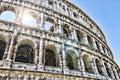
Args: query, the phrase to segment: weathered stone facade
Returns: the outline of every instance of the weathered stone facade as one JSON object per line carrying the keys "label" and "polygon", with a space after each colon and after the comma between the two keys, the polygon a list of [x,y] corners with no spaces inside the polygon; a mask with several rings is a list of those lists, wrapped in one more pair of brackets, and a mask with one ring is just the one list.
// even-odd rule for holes
{"label": "weathered stone facade", "polygon": [[[1,16],[4,11],[10,11],[14,13],[15,17],[14,21],[9,21],[0,19],[0,75],[0,80],[120,80],[119,76],[117,72],[119,68],[119,66],[114,62],[112,53],[110,49],[107,44],[105,37],[101,30],[94,21],[93,22],[89,16],[88,16],[80,9],[73,4],[66,0],[1,0],[0,3],[0,12]],[[36,26],[26,25],[22,23],[22,16],[25,14],[29,14],[34,18],[36,22]],[[50,24],[49,29],[46,29],[46,24],[48,27],[48,23]]]}

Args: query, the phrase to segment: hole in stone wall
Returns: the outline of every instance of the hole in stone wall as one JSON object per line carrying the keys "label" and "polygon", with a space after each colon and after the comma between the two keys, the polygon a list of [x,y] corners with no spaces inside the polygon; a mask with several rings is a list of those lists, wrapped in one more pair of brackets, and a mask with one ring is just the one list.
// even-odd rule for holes
{"label": "hole in stone wall", "polygon": [[22,19],[22,24],[30,26],[32,26],[36,27],[37,25],[36,21],[37,23],[36,19],[29,14],[23,14]]}
{"label": "hole in stone wall", "polygon": [[15,18],[15,13],[11,11],[5,11],[1,13],[0,19],[8,21],[14,22]]}

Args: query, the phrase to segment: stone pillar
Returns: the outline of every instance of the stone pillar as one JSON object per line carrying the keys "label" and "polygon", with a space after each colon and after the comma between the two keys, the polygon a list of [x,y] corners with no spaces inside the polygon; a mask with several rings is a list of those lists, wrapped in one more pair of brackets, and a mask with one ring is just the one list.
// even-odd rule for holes
{"label": "stone pillar", "polygon": [[73,39],[78,40],[77,38],[77,34],[75,29],[73,29]]}
{"label": "stone pillar", "polygon": [[43,70],[43,65],[42,60],[44,52],[43,49],[43,38],[40,38],[39,48],[39,52],[38,65],[38,70],[41,70],[39,71]]}
{"label": "stone pillar", "polygon": [[118,75],[117,71],[114,67],[113,70],[117,80],[119,80],[120,79]]}
{"label": "stone pillar", "polygon": [[43,40],[44,39],[40,38],[39,51],[39,64],[42,64],[42,60],[43,50]]}
{"label": "stone pillar", "polygon": [[18,46],[15,46],[14,49],[13,58],[13,62],[14,62],[16,57],[17,51]]}
{"label": "stone pillar", "polygon": [[40,25],[39,23],[40,30],[44,30],[44,15],[41,11],[40,18]]}
{"label": "stone pillar", "polygon": [[28,80],[29,76],[28,75],[24,75],[24,76],[23,80]]}
{"label": "stone pillar", "polygon": [[81,71],[84,72],[85,71],[84,60],[83,62],[83,57],[84,56],[80,55],[80,59],[81,65]]}
{"label": "stone pillar", "polygon": [[65,43],[62,38],[62,46],[61,44],[62,48],[62,63],[63,67],[62,65],[63,73],[65,74],[69,74],[69,71],[66,65],[66,57],[65,46],[64,45]]}
{"label": "stone pillar", "polygon": [[100,46],[100,50],[103,54],[104,53],[101,42],[99,45]]}
{"label": "stone pillar", "polygon": [[34,59],[34,63],[37,64],[38,64],[38,50],[37,46],[33,49],[35,49],[35,54],[33,55],[35,55]]}
{"label": "stone pillar", "polygon": [[111,66],[109,62],[108,64],[108,68],[109,67],[112,78],[114,79],[113,70],[112,68],[111,70]]}
{"label": "stone pillar", "polygon": [[17,34],[18,33],[14,33],[12,36],[10,43],[10,46],[8,51],[7,58],[5,59],[10,60],[10,57],[12,53],[11,52],[12,50],[15,37]]}
{"label": "stone pillar", "polygon": [[3,58],[4,60],[7,56],[9,47],[10,40],[9,42],[10,38],[9,37],[6,43],[6,47],[4,53]]}
{"label": "stone pillar", "polygon": [[84,31],[83,36],[83,40],[84,44],[89,45],[86,33]]}
{"label": "stone pillar", "polygon": [[63,63],[63,67],[66,68],[66,56],[64,44],[63,42],[62,47],[62,55]]}
{"label": "stone pillar", "polygon": [[94,60],[95,62],[94,57],[93,55],[89,55],[91,56],[90,61],[90,63],[92,67],[93,71],[92,72],[96,74],[98,74],[97,71],[97,70]]}
{"label": "stone pillar", "polygon": [[102,58],[101,61],[101,62],[103,66],[103,67],[104,74],[107,78],[108,76],[106,69],[106,65],[105,67],[104,62]]}
{"label": "stone pillar", "polygon": [[77,59],[78,63],[78,67],[79,71],[81,71],[81,67],[80,64],[81,66],[80,57]]}
{"label": "stone pillar", "polygon": [[96,42],[95,44],[95,40],[96,39],[92,38],[93,43],[93,47],[96,49],[97,49]]}
{"label": "stone pillar", "polygon": [[62,31],[61,20],[59,18],[58,22],[59,20],[58,25],[58,33],[60,33],[61,35]]}
{"label": "stone pillar", "polygon": [[95,72],[97,75],[99,74],[97,66],[95,61],[95,57],[93,63],[93,64]]}
{"label": "stone pillar", "polygon": [[[22,17],[21,19],[22,15],[23,17],[24,7],[21,7],[20,10],[16,10],[18,11],[16,16],[15,17],[15,22],[17,23],[21,23],[21,21]],[[19,9],[19,8],[18,7],[18,9]]]}

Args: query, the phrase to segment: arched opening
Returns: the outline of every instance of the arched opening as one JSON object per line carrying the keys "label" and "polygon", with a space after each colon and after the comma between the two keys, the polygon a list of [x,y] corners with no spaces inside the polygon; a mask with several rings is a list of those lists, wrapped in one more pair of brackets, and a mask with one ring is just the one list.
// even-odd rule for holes
{"label": "arched opening", "polygon": [[33,49],[30,45],[26,44],[21,44],[18,48],[16,55],[15,62],[19,62],[28,63],[34,63],[34,50]]}
{"label": "arched opening", "polygon": [[70,69],[77,70],[78,70],[78,58],[75,52],[71,50],[68,50],[66,56],[67,65]]}
{"label": "arched opening", "polygon": [[93,73],[93,69],[89,58],[88,55],[84,55],[83,58],[84,65],[85,67],[85,71],[90,72],[88,73]]}
{"label": "arched opening", "polygon": [[97,68],[98,71],[100,75],[104,75],[102,70],[102,66],[98,59],[95,60],[95,61]]}
{"label": "arched opening", "polygon": [[77,37],[78,41],[82,42],[83,40],[83,33],[77,30],[76,33],[77,31]]}
{"label": "arched opening", "polygon": [[110,78],[112,78],[111,71],[107,64],[105,63],[104,63],[107,73]]}
{"label": "arched opening", "polygon": [[4,53],[6,46],[6,42],[2,41],[1,39],[0,42],[0,60],[4,59],[3,58]]}
{"label": "arched opening", "polygon": [[23,14],[21,20],[23,25],[31,26],[36,27],[37,26],[37,22],[34,16],[31,16],[33,15],[29,12],[30,13],[26,12],[24,13]]}
{"label": "arched opening", "polygon": [[90,47],[93,47],[93,42],[91,37],[89,36],[87,36],[88,42]]}
{"label": "arched opening", "polygon": [[58,65],[58,58],[56,54],[56,50],[55,46],[51,45],[49,45],[48,47],[47,45],[45,52],[45,56],[42,58],[45,58],[45,64],[46,66],[50,66],[57,67]]}
{"label": "arched opening", "polygon": [[102,47],[104,54],[106,54],[105,47],[103,45]]}
{"label": "arched opening", "polygon": [[62,26],[63,30],[63,34],[67,35],[65,36],[68,37],[70,36],[70,32],[69,27],[67,24],[65,24]]}
{"label": "arched opening", "polygon": [[115,80],[117,80],[117,75],[114,67],[111,66],[111,67]]}
{"label": "arched opening", "polygon": [[100,51],[100,47],[98,42],[96,41],[95,41],[97,49],[99,50],[97,51]]}
{"label": "arched opening", "polygon": [[[0,19],[3,20],[14,22],[15,18],[15,13],[13,11],[7,10],[8,11],[3,11],[0,16]],[[9,16],[8,17],[8,15],[9,15]]]}
{"label": "arched opening", "polygon": [[47,18],[44,26],[44,30],[54,32],[54,28],[55,28],[54,24],[54,20],[49,18],[48,19]]}

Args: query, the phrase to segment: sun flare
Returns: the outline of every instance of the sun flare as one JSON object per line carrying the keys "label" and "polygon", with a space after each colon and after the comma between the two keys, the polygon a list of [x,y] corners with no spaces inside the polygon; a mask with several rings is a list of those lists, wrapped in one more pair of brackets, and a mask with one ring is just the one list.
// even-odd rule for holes
{"label": "sun flare", "polygon": [[36,26],[36,20],[29,14],[23,14],[22,19],[22,24],[23,24],[31,26]]}

